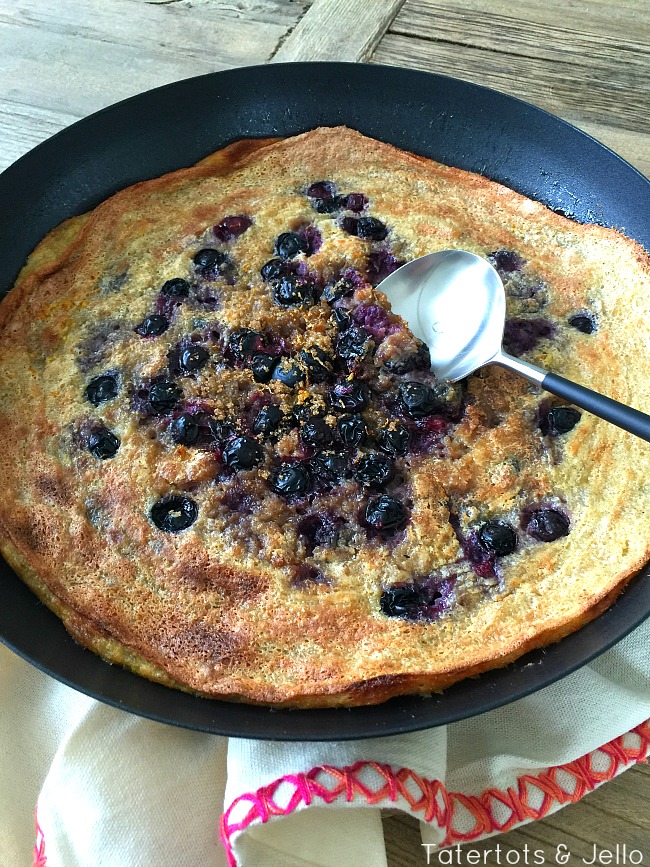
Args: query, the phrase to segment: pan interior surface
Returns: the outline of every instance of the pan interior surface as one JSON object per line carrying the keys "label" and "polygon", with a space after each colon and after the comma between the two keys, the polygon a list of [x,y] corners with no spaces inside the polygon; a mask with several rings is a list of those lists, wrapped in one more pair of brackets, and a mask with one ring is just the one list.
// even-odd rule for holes
{"label": "pan interior surface", "polygon": [[[191,164],[235,140],[248,137],[289,136],[321,126],[345,125],[404,149],[496,180],[577,220],[614,226],[650,249],[650,222],[646,213],[650,183],[611,151],[565,122],[512,97],[451,78],[389,67],[334,63],[248,67],[186,80],[136,96],[80,121],[37,147],[0,175],[0,195],[5,205],[0,214],[0,295],[10,288],[27,256],[46,233],[68,217],[88,211],[120,188]],[[4,562],[0,561],[0,640],[48,674],[104,702],[159,721],[223,735],[282,740],[338,740],[395,734],[450,723],[514,701],[570,673],[620,640],[650,614],[650,584],[643,570],[609,611],[558,644],[527,655],[509,667],[458,683],[441,695],[395,699],[378,706],[324,710],[281,710],[203,699],[157,685],[106,663],[74,642],[56,616],[44,607]]]}

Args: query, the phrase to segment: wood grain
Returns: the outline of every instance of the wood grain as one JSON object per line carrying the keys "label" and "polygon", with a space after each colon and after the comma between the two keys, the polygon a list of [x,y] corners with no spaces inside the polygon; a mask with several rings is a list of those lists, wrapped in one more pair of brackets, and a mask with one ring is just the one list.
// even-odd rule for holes
{"label": "wood grain", "polygon": [[294,29],[284,40],[272,58],[272,62],[337,60],[342,61],[364,61],[371,55],[379,41],[403,4],[405,0],[316,0]]}
{"label": "wood grain", "polygon": [[650,98],[650,6],[637,0],[628,0],[618,6],[605,2],[565,4],[558,0],[540,3],[535,0],[523,0],[515,5],[499,0],[436,0],[408,0],[373,55],[373,62],[413,67],[449,75],[486,85],[525,99],[572,122],[605,143],[646,174],[650,174],[650,130],[647,107]]}
{"label": "wood grain", "polygon": [[[554,865],[558,845],[564,844],[572,855],[569,865],[581,864],[581,858],[592,860],[594,844],[600,849],[614,850],[617,843],[627,845],[628,850],[635,848],[644,854],[643,864],[647,864],[650,858],[650,766],[639,764],[585,797],[582,801],[564,808],[542,821],[528,823],[506,834],[497,835],[486,840],[463,845],[460,849],[460,858],[454,857],[453,867],[470,867],[466,854],[469,849],[481,853],[480,864],[484,867],[504,867],[506,854],[510,849],[520,853],[519,865],[525,864],[524,857],[528,850],[529,865],[534,863],[532,853],[537,850],[543,853],[546,866]],[[388,867],[415,867],[427,864],[427,856],[420,837],[420,824],[416,818],[404,815],[385,817],[383,823],[386,843]],[[438,854],[431,852],[429,863],[435,867],[443,867]],[[502,848],[497,856],[497,844]]]}

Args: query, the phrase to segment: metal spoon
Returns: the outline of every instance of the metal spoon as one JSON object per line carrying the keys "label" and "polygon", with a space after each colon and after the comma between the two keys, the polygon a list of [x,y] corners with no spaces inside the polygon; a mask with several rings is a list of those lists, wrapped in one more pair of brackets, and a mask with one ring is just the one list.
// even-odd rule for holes
{"label": "metal spoon", "polygon": [[503,351],[502,344],[505,319],[505,291],[498,273],[487,260],[469,252],[458,250],[445,250],[420,257],[405,264],[381,282],[379,289],[386,294],[394,312],[406,320],[414,335],[425,342],[430,349],[432,370],[437,378],[452,381],[460,380],[484,365],[493,364],[505,367],[544,389],[650,442],[650,416]]}

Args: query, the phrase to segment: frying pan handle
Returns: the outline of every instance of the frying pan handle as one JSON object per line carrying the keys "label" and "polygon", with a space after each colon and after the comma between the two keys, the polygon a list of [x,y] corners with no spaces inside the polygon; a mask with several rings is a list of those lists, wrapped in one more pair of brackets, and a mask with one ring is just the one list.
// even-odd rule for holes
{"label": "frying pan handle", "polygon": [[644,413],[575,383],[553,373],[548,372],[542,381],[541,385],[545,390],[565,399],[582,408],[645,440],[650,442],[650,416]]}
{"label": "frying pan handle", "polygon": [[488,362],[504,367],[517,373],[545,390],[562,398],[606,420],[650,443],[650,416],[642,412],[541,368],[501,351],[500,351]]}

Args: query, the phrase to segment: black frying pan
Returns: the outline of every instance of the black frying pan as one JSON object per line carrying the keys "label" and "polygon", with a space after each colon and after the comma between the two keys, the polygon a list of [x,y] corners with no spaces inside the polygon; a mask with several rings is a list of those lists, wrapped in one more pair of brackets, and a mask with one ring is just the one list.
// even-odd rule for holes
{"label": "black frying pan", "polygon": [[[230,142],[243,137],[287,136],[319,126],[346,124],[366,134],[464,169],[474,170],[580,220],[618,227],[650,249],[650,183],[620,158],[584,133],[543,111],[503,94],[451,78],[389,67],[326,63],[261,66],[217,73],[169,85],[119,103],[73,125],[27,154],[0,176],[0,292],[6,292],[35,243],[62,220],[90,209],[122,187],[193,163]],[[72,642],[59,620],[38,602],[7,565],[0,561],[0,640],[52,676],[104,702],[156,720],[218,734],[285,740],[335,740],[393,734],[445,724],[490,710],[531,693],[572,672],[613,645],[650,615],[650,585],[646,570],[633,581],[613,607],[588,626],[547,649],[529,654],[510,667],[459,683],[440,696],[399,698],[378,706],[351,709],[296,711],[276,710],[202,699],[156,685],[109,664]]]}

